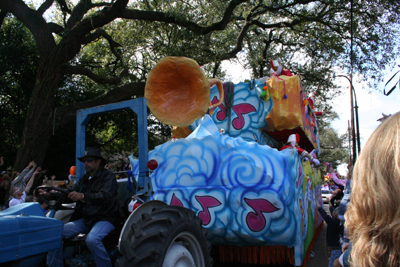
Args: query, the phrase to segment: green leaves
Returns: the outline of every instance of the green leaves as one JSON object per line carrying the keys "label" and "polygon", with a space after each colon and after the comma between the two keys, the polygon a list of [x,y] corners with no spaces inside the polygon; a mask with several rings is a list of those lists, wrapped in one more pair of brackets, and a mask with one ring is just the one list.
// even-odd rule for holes
{"label": "green leaves", "polygon": [[38,51],[32,35],[22,23],[10,17],[6,17],[0,30],[0,120],[1,136],[0,141],[1,153],[7,160],[7,166],[11,165],[17,151],[22,133],[27,111],[35,82],[37,69],[39,61]]}
{"label": "green leaves", "polygon": [[338,115],[334,113],[329,116],[326,116],[325,119],[320,120],[319,129],[320,146],[321,152],[318,157],[321,163],[325,162],[329,162],[333,164],[334,168],[338,165],[342,163],[349,163],[349,152],[351,148],[348,145],[349,134],[340,135],[330,125],[333,120]]}
{"label": "green leaves", "polygon": [[[39,11],[21,1],[3,0],[0,4],[0,10],[16,17],[26,26],[17,31],[25,38],[15,38],[11,34],[0,39],[5,50],[0,51],[4,65],[0,65],[0,90],[10,90],[2,95],[1,102],[9,104],[9,108],[0,109],[10,112],[15,106],[20,115],[17,124],[22,125],[29,105],[29,118],[38,118],[23,130],[12,124],[14,139],[21,139],[22,132],[27,133],[22,138],[22,155],[30,149],[30,154],[45,155],[42,143],[47,143],[53,125],[46,126],[47,135],[42,135],[44,121],[54,113],[55,108],[72,111],[77,108],[90,107],[99,98],[106,96],[109,103],[143,95],[143,85],[150,70],[161,58],[172,55],[191,57],[203,66],[209,76],[216,76],[222,79],[224,75],[218,67],[223,60],[235,59],[239,52],[246,60],[245,67],[252,70],[253,79],[269,75],[269,60],[276,59],[285,67],[302,76],[303,87],[306,92],[315,92],[323,110],[330,111],[330,100],[341,92],[333,83],[332,74],[337,68],[345,72],[350,70],[350,3],[344,0],[332,1],[304,0],[300,1],[190,0],[177,1],[145,0],[132,1],[117,0],[109,2],[93,1],[68,1],[60,6],[46,1]],[[353,0],[354,53],[353,70],[370,81],[375,83],[382,78],[381,69],[399,56],[398,41],[400,16],[398,0]],[[92,136],[94,141],[104,145],[112,139],[116,149],[120,149],[121,138],[136,138],[122,134],[132,130],[122,125],[120,116],[110,117],[112,125],[101,121],[93,122],[93,130],[100,133]],[[167,137],[169,129],[159,126],[159,130],[154,132],[155,143]],[[55,17],[40,17],[50,8]],[[15,164],[21,166],[30,161],[27,156]],[[10,21],[6,19],[1,26],[5,31]],[[55,119],[57,126],[63,125],[64,121]],[[18,142],[13,141],[12,149],[16,150]],[[49,99],[43,106],[43,98]],[[69,116],[65,124],[72,120]],[[116,134],[110,136],[110,130]],[[394,86],[387,93],[394,91]],[[39,75],[34,77],[38,69]]]}

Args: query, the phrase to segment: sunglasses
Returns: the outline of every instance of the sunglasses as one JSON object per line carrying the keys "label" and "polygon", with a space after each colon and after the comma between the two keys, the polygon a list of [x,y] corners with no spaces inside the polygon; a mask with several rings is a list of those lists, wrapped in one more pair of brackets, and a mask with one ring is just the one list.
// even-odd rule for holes
{"label": "sunglasses", "polygon": [[13,194],[17,193],[18,192],[22,191],[21,188],[18,188]]}
{"label": "sunglasses", "polygon": [[86,162],[90,163],[94,161],[95,160],[97,159],[94,158],[86,158],[88,159],[83,159],[84,164]]}

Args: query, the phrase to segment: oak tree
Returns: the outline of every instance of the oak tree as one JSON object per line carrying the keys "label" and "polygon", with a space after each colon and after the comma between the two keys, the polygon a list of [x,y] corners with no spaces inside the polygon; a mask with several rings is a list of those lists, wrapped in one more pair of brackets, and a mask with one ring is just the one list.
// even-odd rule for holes
{"label": "oak tree", "polygon": [[[28,4],[22,0],[0,0],[0,26],[4,26],[4,18],[10,14],[23,23],[30,31],[38,48],[37,72],[32,90],[20,145],[14,166],[19,170],[34,157],[40,162],[44,159],[52,132],[75,119],[76,110],[142,96],[147,75],[152,66],[164,56],[175,55],[192,57],[205,67],[210,76],[218,74],[220,63],[224,60],[235,59],[239,52],[245,53],[254,77],[267,76],[269,68],[268,59],[278,59],[284,65],[302,76],[305,86],[311,91],[315,91],[321,99],[334,97],[337,91],[328,90],[334,87],[332,74],[335,68],[349,69],[350,40],[354,41],[352,59],[354,70],[365,77],[381,78],[379,69],[391,62],[398,53],[398,48],[392,40],[398,36],[399,4],[397,0],[358,1],[310,0],[282,0],[278,1],[252,0],[213,1],[209,0],[174,1],[142,0],[80,0],[76,1],[58,0],[42,0],[37,7]],[[67,78],[73,81],[82,77],[101,86],[104,93],[83,101],[64,103],[57,106],[56,92],[64,87]],[[77,93],[85,88],[77,88]]]}

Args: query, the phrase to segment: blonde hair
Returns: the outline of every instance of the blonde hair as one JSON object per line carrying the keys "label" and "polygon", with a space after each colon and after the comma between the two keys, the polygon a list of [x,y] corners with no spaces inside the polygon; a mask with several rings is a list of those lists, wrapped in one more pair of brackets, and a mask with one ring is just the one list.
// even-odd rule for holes
{"label": "blonde hair", "polygon": [[351,260],[351,265],[359,267],[374,266],[391,267],[400,266],[400,145],[400,111],[387,119],[376,129],[369,139],[356,163],[352,177],[352,187],[351,200],[345,216],[346,220],[346,227],[352,243]]}

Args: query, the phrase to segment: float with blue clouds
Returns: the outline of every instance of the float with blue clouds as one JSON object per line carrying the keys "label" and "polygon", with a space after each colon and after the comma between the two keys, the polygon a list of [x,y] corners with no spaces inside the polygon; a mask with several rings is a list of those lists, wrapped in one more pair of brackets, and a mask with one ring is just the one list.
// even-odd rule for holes
{"label": "float with blue clouds", "polygon": [[[269,77],[234,84],[230,82],[222,83],[215,79],[208,81],[200,68],[189,59],[180,57],[165,58],[173,72],[181,72],[178,77],[167,76],[165,67],[147,81],[145,93],[150,111],[162,122],[174,126],[172,139],[149,152],[149,159],[157,161],[158,166],[151,174],[153,192],[152,199],[162,201],[170,205],[182,206],[193,210],[202,221],[204,227],[208,232],[209,242],[218,247],[220,261],[262,264],[275,264],[288,263],[294,266],[305,266],[311,250],[323,224],[316,207],[317,202],[322,203],[320,188],[322,181],[317,158],[319,151],[318,124],[318,113],[314,109],[312,95],[308,97],[302,86],[299,77],[282,68],[275,62],[271,62],[272,71]],[[133,174],[138,173],[138,161],[130,157]],[[193,66],[200,77],[182,73]],[[185,80],[187,75],[206,86],[192,85],[190,80]],[[189,61],[189,67],[181,66],[184,61]]]}

